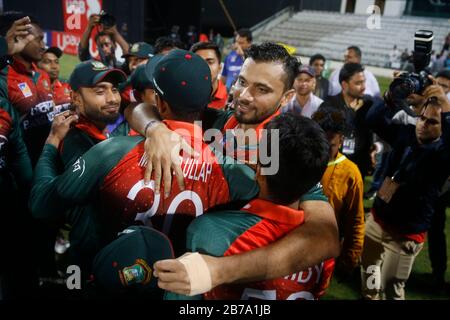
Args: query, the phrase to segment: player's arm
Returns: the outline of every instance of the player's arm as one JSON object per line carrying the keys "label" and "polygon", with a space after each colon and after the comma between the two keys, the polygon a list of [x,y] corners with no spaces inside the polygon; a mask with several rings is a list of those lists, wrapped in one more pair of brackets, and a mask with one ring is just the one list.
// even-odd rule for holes
{"label": "player's arm", "polygon": [[[210,287],[205,286],[204,293],[212,288],[225,283],[249,282],[282,277],[316,265],[329,258],[338,256],[340,248],[337,224],[333,210],[327,202],[310,200],[300,204],[305,214],[305,223],[292,231],[283,238],[265,247],[237,255],[222,257],[216,257],[201,255],[207,266],[210,273]],[[185,295],[189,294],[191,289],[190,279],[183,264],[173,259],[156,262],[154,266],[155,274],[158,278],[158,285],[163,289]]]}
{"label": "player's arm", "polygon": [[98,160],[102,153],[100,151],[105,148],[92,148],[63,173],[59,175],[57,164],[58,156],[58,147],[60,143],[69,129],[71,124],[77,121],[77,115],[67,111],[56,116],[53,122],[51,132],[47,140],[35,169],[35,175],[29,201],[30,208],[34,217],[43,219],[52,218],[62,213],[66,210],[76,205],[86,203],[93,195],[96,188],[100,183],[105,174],[104,163]]}
{"label": "player's arm", "polygon": [[7,100],[1,99],[1,107],[10,114],[12,121],[12,128],[8,138],[11,152],[8,161],[15,178],[21,189],[28,192],[30,189],[33,174],[31,160],[30,160],[27,148],[23,140],[22,133],[19,122],[19,114],[10,104]]}
{"label": "player's arm", "polygon": [[91,59],[91,56],[89,52],[89,42],[92,32],[94,28],[98,24],[100,20],[100,16],[96,14],[89,16],[89,20],[88,25],[83,34],[80,41],[78,51],[79,60],[84,61]]}

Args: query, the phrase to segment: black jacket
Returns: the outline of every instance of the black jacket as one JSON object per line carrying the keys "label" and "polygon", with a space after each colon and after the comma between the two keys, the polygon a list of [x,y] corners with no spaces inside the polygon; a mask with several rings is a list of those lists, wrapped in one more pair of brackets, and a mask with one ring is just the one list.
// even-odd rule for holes
{"label": "black jacket", "polygon": [[343,152],[347,157],[357,165],[363,177],[367,175],[372,166],[370,155],[370,149],[373,143],[373,133],[366,122],[366,116],[373,103],[373,98],[367,95],[363,97],[364,104],[356,111],[346,105],[342,92],[337,95],[328,97],[328,99],[323,102],[322,105],[332,106],[343,110],[346,115],[346,119],[349,129],[345,135],[346,139],[353,136],[355,140],[355,146],[353,154],[346,153],[344,149]]}
{"label": "black jacket", "polygon": [[373,106],[367,115],[367,121],[376,134],[391,145],[392,150],[387,159],[384,176],[391,177],[395,175],[400,186],[393,196],[389,204],[377,197],[373,206],[376,216],[387,226],[392,228],[401,234],[415,234],[429,230],[431,218],[434,213],[434,206],[443,185],[450,174],[450,112],[441,114],[442,120],[442,136],[438,141],[421,146],[417,141],[414,125],[393,124],[391,120],[391,110],[382,101]]}

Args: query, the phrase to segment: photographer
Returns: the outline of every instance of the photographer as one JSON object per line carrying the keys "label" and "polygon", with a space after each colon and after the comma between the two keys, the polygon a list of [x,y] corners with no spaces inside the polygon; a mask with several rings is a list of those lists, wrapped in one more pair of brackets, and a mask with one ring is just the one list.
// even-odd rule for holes
{"label": "photographer", "polygon": [[[398,111],[399,100],[395,93],[397,88],[392,84],[383,102],[376,103],[369,111],[366,118],[368,124],[380,137],[391,145],[392,150],[387,158],[384,173],[384,181],[376,196],[371,213],[366,220],[366,232],[362,257],[362,294],[365,299],[405,299],[405,285],[411,271],[415,258],[422,248],[440,190],[450,173],[450,103],[441,87],[437,85],[433,78],[429,77],[431,84],[423,84],[419,91],[425,102],[421,108],[416,109],[419,115],[416,126],[396,123],[391,117]],[[393,83],[399,83],[396,78]]]}
{"label": "photographer", "polygon": [[89,24],[82,37],[79,46],[78,54],[81,61],[93,59],[89,51],[89,40],[94,27],[98,26],[98,32],[95,37],[95,40],[99,54],[99,60],[108,66],[115,68],[122,66],[117,60],[115,55],[116,45],[117,43],[121,47],[124,55],[128,54],[129,50],[129,45],[125,39],[120,34],[117,29],[114,17],[106,13],[102,13],[99,15],[91,15],[89,19]]}

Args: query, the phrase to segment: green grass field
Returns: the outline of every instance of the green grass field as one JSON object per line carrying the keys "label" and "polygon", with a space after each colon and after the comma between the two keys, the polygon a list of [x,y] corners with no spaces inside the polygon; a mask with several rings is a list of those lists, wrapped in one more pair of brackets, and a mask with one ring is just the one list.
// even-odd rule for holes
{"label": "green grass field", "polygon": [[[448,299],[448,297],[436,294],[431,288],[431,268],[428,256],[428,248],[425,242],[425,246],[416,259],[411,276],[406,286],[406,295],[407,299],[425,300],[434,299]],[[335,278],[332,280],[331,285],[324,297],[325,300],[333,300],[337,299],[341,300],[356,299],[360,298],[359,292],[360,284],[359,272],[355,272],[353,276],[348,282],[338,283]],[[60,77],[63,79],[68,79],[74,67],[79,61],[77,57],[66,55],[61,58],[61,68]],[[380,87],[382,93],[384,93],[392,79],[384,77],[377,77]],[[446,230],[450,230],[450,209],[447,210]],[[371,180],[371,176],[365,180],[366,190],[368,190]],[[365,206],[367,209],[371,207],[370,201],[365,201]],[[450,249],[450,237],[447,237],[447,245]],[[447,271],[447,281],[450,281],[450,277]]]}
{"label": "green grass field", "polygon": [[60,78],[66,80],[68,80],[76,64],[80,62],[78,58],[78,57],[70,55],[65,54],[61,57],[60,62],[60,67],[61,65],[60,74]]}

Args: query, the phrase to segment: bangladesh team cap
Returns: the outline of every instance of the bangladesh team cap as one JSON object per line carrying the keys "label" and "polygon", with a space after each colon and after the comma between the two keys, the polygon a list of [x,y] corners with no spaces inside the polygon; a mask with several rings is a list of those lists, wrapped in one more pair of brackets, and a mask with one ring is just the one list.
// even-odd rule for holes
{"label": "bangladesh team cap", "polygon": [[108,67],[99,61],[92,60],[90,61],[86,61],[81,63],[76,66],[70,77],[69,82],[70,85],[73,90],[77,90],[82,87],[93,87],[98,83],[103,81],[107,81],[112,83],[118,85],[122,82],[126,81],[127,77],[125,73],[119,69],[115,69]]}
{"label": "bangladesh team cap", "polygon": [[211,74],[209,66],[199,55],[185,50],[175,49],[163,57],[156,63],[153,57],[147,65],[147,69],[148,75],[153,75],[152,79],[155,91],[165,101],[175,110],[191,112],[195,112],[204,110],[210,101],[212,89]]}
{"label": "bangladesh team cap", "polygon": [[173,248],[169,239],[163,234],[155,229],[143,226],[131,226],[123,231],[119,237],[101,250],[96,256],[93,263],[93,279],[96,284],[114,294],[118,294],[130,292],[139,293],[149,293],[161,291],[157,285],[158,280],[153,275],[153,265],[156,261],[174,258]]}
{"label": "bangladesh team cap", "polygon": [[131,75],[129,78],[129,81],[133,89],[141,92],[148,88],[152,88],[153,90],[153,83],[151,79],[147,76],[146,67],[145,65],[139,65]]}
{"label": "bangladesh team cap", "polygon": [[121,57],[126,58],[130,56],[135,56],[139,58],[151,58],[154,54],[154,47],[151,45],[144,42],[139,42],[132,45],[128,53],[123,55],[124,56]]}

